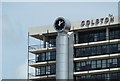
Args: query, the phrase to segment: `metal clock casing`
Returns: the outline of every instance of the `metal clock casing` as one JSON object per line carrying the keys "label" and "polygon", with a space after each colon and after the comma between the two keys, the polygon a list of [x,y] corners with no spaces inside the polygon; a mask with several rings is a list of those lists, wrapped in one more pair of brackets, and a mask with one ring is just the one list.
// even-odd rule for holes
{"label": "metal clock casing", "polygon": [[65,31],[63,32],[68,32],[70,30],[71,26],[70,21],[62,17],[60,17],[56,19],[54,23],[54,27],[56,31],[60,32]]}

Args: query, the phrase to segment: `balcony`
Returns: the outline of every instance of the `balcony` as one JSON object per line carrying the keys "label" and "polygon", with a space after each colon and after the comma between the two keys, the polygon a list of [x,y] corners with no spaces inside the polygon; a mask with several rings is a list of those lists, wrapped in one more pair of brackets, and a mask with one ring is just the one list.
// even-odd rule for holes
{"label": "balcony", "polygon": [[51,65],[56,63],[56,61],[50,61],[38,62],[36,63],[35,59],[31,59],[30,61],[29,59],[29,66],[33,67],[37,67],[42,66]]}
{"label": "balcony", "polygon": [[51,44],[48,44],[44,45],[33,45],[29,46],[29,52],[33,53],[34,54],[48,51],[55,51],[56,45]]}
{"label": "balcony", "polygon": [[33,73],[29,73],[29,79],[32,80],[36,80],[49,79],[55,79],[56,75],[47,75],[41,76],[37,76]]}

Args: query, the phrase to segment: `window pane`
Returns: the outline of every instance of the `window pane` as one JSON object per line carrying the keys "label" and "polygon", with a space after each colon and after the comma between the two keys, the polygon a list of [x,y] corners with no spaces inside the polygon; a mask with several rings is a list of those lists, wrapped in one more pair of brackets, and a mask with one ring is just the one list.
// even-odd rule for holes
{"label": "window pane", "polygon": [[92,61],[92,69],[96,68],[96,61]]}
{"label": "window pane", "polygon": [[80,63],[76,63],[76,67],[75,65],[77,71],[80,71]]}
{"label": "window pane", "polygon": [[102,68],[106,68],[106,60],[102,60]]}
{"label": "window pane", "polygon": [[113,64],[117,64],[117,58],[116,58],[114,59],[113,60]]}
{"label": "window pane", "polygon": [[97,60],[97,68],[101,68],[101,60]]}

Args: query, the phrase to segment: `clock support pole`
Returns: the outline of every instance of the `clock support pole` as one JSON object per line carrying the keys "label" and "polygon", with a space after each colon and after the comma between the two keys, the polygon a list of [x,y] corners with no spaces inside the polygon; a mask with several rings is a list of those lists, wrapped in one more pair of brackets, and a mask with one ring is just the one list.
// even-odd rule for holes
{"label": "clock support pole", "polygon": [[73,79],[73,33],[67,34],[70,32],[66,32],[62,31],[64,32],[58,32],[58,35],[56,41],[56,79],[60,79],[61,81],[61,79],[67,81],[65,80]]}

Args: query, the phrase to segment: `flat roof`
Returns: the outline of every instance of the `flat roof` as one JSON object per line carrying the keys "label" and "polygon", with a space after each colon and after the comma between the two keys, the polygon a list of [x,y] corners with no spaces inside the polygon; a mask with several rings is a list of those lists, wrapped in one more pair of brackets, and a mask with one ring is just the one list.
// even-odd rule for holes
{"label": "flat roof", "polygon": [[[99,27],[113,25],[120,24],[120,16],[114,16],[110,17],[98,18],[96,19],[86,20],[75,22],[71,22],[71,31],[74,30],[79,30],[87,28]],[[41,35],[49,33],[50,34],[54,34],[58,32],[54,29],[53,25],[46,25],[46,26],[32,27],[29,29],[29,35],[36,38],[40,37]],[[38,38],[41,39],[43,38]]]}

